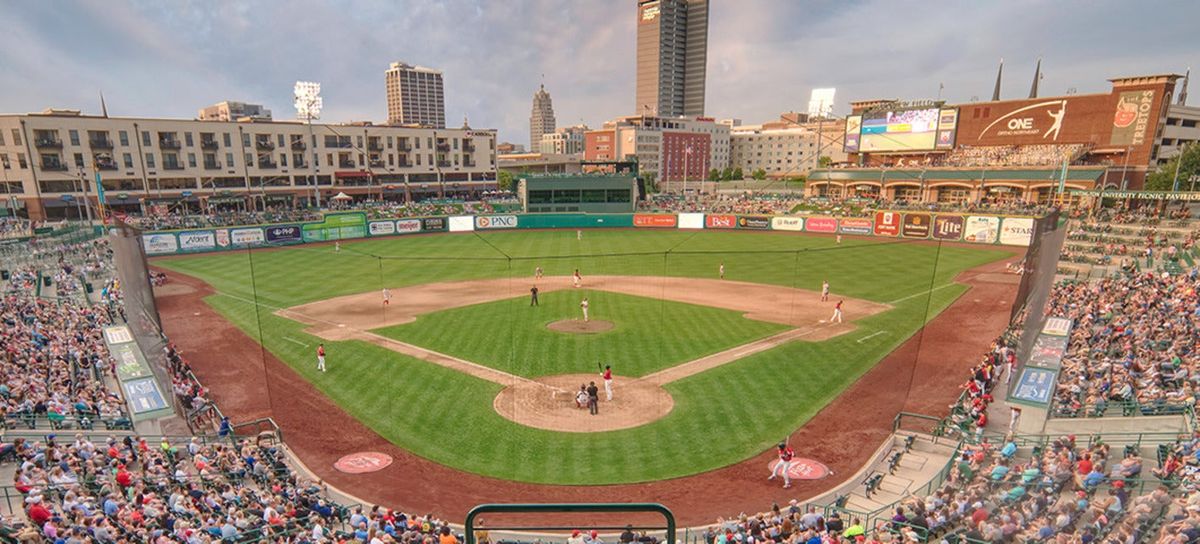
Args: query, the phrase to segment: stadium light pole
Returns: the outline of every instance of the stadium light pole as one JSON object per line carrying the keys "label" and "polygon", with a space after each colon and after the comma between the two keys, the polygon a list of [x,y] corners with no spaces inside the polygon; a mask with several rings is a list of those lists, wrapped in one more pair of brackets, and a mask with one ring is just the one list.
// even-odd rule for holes
{"label": "stadium light pole", "polygon": [[321,206],[318,176],[319,172],[319,156],[316,152],[316,143],[312,125],[312,119],[319,119],[320,112],[323,107],[323,100],[320,96],[320,83],[312,82],[297,81],[294,86],[294,104],[298,118],[304,120],[308,128],[309,140],[314,148],[313,153],[316,158],[310,166],[312,173],[309,177],[312,182],[317,208]]}

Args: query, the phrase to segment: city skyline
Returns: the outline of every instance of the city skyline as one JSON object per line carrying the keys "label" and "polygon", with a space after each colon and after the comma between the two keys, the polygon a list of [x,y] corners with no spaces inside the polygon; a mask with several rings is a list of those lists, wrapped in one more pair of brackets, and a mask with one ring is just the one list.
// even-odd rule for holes
{"label": "city skyline", "polygon": [[[294,118],[290,89],[295,80],[322,81],[326,122],[387,120],[381,72],[398,58],[446,72],[446,125],[458,127],[465,115],[473,127],[498,128],[501,140],[527,140],[529,97],[544,72],[546,85],[556,90],[556,114],[563,125],[599,125],[606,119],[630,114],[630,96],[634,94],[636,33],[632,2],[558,4],[534,1],[497,4],[463,1],[440,4],[310,3],[124,4],[83,1],[48,4],[0,2],[11,31],[10,45],[0,52],[0,71],[21,84],[4,89],[0,112],[21,113],[54,107],[100,114],[99,93],[104,92],[110,115],[192,118],[200,107],[227,99],[264,104],[281,120]],[[1039,55],[1044,57],[1042,95],[1104,91],[1109,77],[1183,71],[1195,61],[1195,47],[1183,47],[1187,21],[1200,17],[1200,6],[1187,2],[1165,2],[1164,11],[1177,16],[1151,22],[1137,6],[1113,2],[1015,3],[980,6],[870,1],[851,5],[754,0],[736,4],[716,0],[711,5],[706,113],[713,118],[737,117],[751,123],[774,118],[781,110],[803,111],[811,88],[837,87],[835,114],[846,114],[850,100],[873,98],[933,99],[943,83],[942,98],[955,103],[989,98],[999,58],[1005,58],[1004,98],[1025,96]],[[863,26],[870,20],[908,20],[923,30],[916,34],[909,25]],[[977,31],[962,32],[962,20],[981,20]],[[1010,17],[1011,26],[990,23]]]}

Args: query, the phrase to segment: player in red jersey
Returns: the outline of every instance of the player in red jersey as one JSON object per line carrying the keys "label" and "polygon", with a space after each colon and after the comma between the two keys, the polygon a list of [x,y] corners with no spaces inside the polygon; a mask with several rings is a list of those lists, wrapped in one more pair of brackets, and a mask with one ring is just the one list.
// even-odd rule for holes
{"label": "player in red jersey", "polygon": [[772,474],[767,479],[772,480],[778,475],[782,474],[784,481],[784,489],[791,487],[789,471],[792,465],[795,454],[794,450],[784,442],[778,443],[778,461],[772,470]]}

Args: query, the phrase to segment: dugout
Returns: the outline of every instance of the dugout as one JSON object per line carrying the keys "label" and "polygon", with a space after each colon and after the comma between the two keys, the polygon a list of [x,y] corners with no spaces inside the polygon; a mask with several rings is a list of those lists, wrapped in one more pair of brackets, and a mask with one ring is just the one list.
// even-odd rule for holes
{"label": "dugout", "polygon": [[630,174],[577,174],[573,175],[528,175],[519,179],[517,193],[525,213],[579,212],[584,213],[634,213],[640,193],[637,176]]}

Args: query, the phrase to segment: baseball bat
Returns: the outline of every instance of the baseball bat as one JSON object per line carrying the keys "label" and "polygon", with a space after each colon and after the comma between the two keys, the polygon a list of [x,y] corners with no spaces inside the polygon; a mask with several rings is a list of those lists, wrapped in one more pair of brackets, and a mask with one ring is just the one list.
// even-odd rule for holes
{"label": "baseball bat", "polygon": [[598,361],[596,362],[598,370],[602,372],[603,371],[599,362]]}

